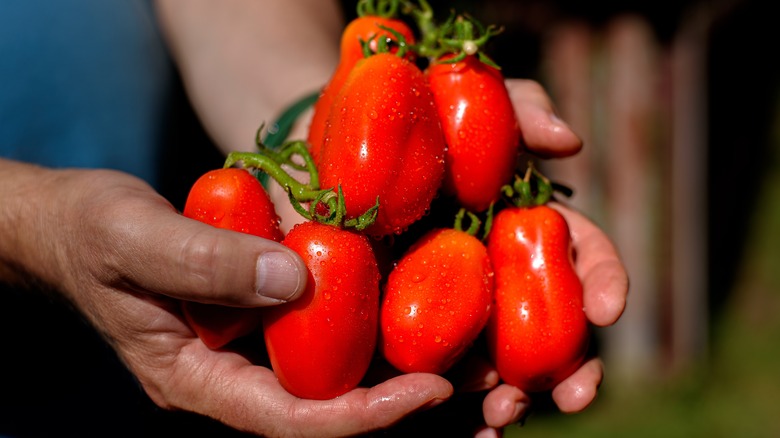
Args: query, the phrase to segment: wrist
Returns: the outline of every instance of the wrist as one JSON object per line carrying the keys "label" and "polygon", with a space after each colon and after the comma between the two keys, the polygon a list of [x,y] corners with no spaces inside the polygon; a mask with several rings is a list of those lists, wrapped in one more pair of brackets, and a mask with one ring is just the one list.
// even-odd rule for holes
{"label": "wrist", "polygon": [[33,254],[39,250],[34,248],[38,245],[35,232],[31,230],[39,220],[36,210],[46,203],[41,201],[42,192],[40,187],[53,171],[35,165],[8,160],[0,159],[0,208],[0,281],[11,284],[22,285],[39,281],[33,268],[35,264]]}

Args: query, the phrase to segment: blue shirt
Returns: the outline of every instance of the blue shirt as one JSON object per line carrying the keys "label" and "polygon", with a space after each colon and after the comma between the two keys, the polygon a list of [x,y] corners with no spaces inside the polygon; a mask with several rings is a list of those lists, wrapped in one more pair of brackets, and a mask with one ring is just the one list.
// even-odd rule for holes
{"label": "blue shirt", "polygon": [[159,156],[162,147],[166,107],[173,78],[173,67],[160,34],[149,0],[2,0],[0,4],[0,156],[55,167],[96,167],[123,170],[145,179],[154,185],[157,177]]}

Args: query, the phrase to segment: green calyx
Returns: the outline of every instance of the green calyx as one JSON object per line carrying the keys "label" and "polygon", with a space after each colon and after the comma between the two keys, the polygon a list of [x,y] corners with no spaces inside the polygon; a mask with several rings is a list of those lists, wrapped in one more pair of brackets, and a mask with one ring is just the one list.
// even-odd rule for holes
{"label": "green calyx", "polygon": [[345,200],[341,186],[339,184],[337,193],[332,189],[323,190],[318,192],[307,208],[303,206],[300,200],[296,198],[291,190],[288,190],[288,195],[293,208],[302,216],[308,220],[343,228],[350,228],[359,231],[363,231],[374,223],[378,214],[379,204],[378,196],[375,205],[359,216],[354,218],[348,219],[346,216],[346,207]]}
{"label": "green calyx", "polygon": [[[257,152],[233,152],[228,154],[223,167],[227,168],[239,165],[254,172],[257,177],[261,180],[259,172],[272,178],[285,190],[294,209],[306,219],[338,227],[355,229],[361,231],[374,223],[379,209],[379,198],[373,207],[358,217],[351,219],[346,218],[345,201],[340,185],[336,194],[333,188],[324,189],[320,188],[318,171],[305,141],[286,141],[276,150],[265,145],[261,140],[262,124],[256,135]],[[282,166],[305,172],[309,175],[308,183],[302,183],[290,175]],[[302,205],[309,203],[308,209]]]}
{"label": "green calyx", "polygon": [[[475,237],[484,242],[488,238],[493,222],[495,201],[489,205],[489,209],[481,214],[484,216],[484,221],[480,219],[480,216],[473,212],[469,211],[465,208],[461,208],[456,215],[453,228]],[[468,228],[465,228],[464,224],[466,219],[468,219]],[[479,234],[481,230],[481,236]]]}
{"label": "green calyx", "polygon": [[357,14],[359,17],[372,16],[376,16],[384,18],[392,18],[396,17],[399,8],[400,0],[359,0],[357,4]]}
{"label": "green calyx", "polygon": [[[497,69],[501,69],[490,57],[485,54],[483,48],[492,37],[501,33],[503,29],[493,25],[485,27],[476,19],[466,14],[459,15],[451,14],[444,23],[437,24],[434,19],[434,13],[429,3],[425,0],[404,0],[402,11],[413,18],[421,34],[420,42],[412,48],[420,56],[428,58],[431,62],[452,63],[458,62],[469,56],[477,56],[480,61]],[[449,54],[455,54],[442,62],[441,58]]]}
{"label": "green calyx", "polygon": [[480,61],[497,69],[501,69],[496,63],[484,53],[483,48],[490,38],[501,33],[503,29],[492,25],[487,27],[484,26],[474,18],[466,15],[461,15],[452,20],[448,20],[442,28],[439,42],[442,53],[439,58],[445,54],[454,52],[455,56],[444,61],[439,61],[443,63],[454,63],[462,60],[467,56],[476,55]]}
{"label": "green calyx", "polygon": [[568,187],[555,183],[551,181],[537,170],[533,163],[529,162],[528,167],[523,177],[516,176],[512,184],[508,184],[502,187],[502,192],[510,201],[514,206],[523,208],[543,205],[552,200],[554,192],[558,192],[570,197],[572,193]]}
{"label": "green calyx", "polygon": [[[453,228],[458,231],[461,231],[472,236],[476,236],[480,228],[482,223],[478,216],[472,212],[465,209],[466,208],[461,208],[456,215],[454,224]],[[464,228],[464,219],[468,218],[468,228]]]}

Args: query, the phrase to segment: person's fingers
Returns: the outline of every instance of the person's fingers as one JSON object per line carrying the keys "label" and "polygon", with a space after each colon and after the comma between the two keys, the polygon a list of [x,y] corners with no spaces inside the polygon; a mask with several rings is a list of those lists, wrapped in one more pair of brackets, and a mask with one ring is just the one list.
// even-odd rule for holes
{"label": "person's fingers", "polygon": [[[121,282],[135,289],[152,291],[180,299],[242,307],[253,307],[277,304],[294,299],[303,291],[308,276],[306,266],[295,252],[276,242],[245,234],[216,228],[182,216],[165,200],[147,186],[125,177],[121,182],[106,181],[102,186],[107,188],[86,202],[87,213],[83,214],[92,254],[97,254],[108,272],[104,282]],[[114,173],[101,173],[95,176],[109,179]]]}
{"label": "person's fingers", "polygon": [[552,398],[560,410],[565,413],[575,413],[580,412],[586,408],[595,400],[598,390],[603,378],[603,365],[600,359],[595,358],[588,361],[573,374],[555,387],[552,392]]}
{"label": "person's fingers", "polygon": [[507,384],[501,384],[487,394],[483,402],[483,413],[486,424],[489,428],[494,428],[499,429],[519,421],[526,416],[531,404],[531,400],[528,395],[517,387]]}
{"label": "person's fingers", "polygon": [[576,270],[583,283],[583,298],[586,315],[591,322],[598,326],[607,326],[615,323],[620,317],[625,309],[629,285],[628,275],[613,244],[604,232],[588,219],[581,214],[558,203],[550,204],[559,211],[566,219],[571,231],[576,260],[575,265]]}
{"label": "person's fingers", "polygon": [[431,374],[407,374],[396,377],[370,388],[358,388],[331,400],[309,400],[297,398],[284,390],[270,369],[252,365],[239,355],[230,353],[205,351],[203,344],[189,343],[177,358],[172,375],[166,381],[168,386],[149,393],[155,394],[155,402],[164,407],[177,407],[207,415],[237,429],[267,436],[300,436],[325,437],[348,436],[391,426],[410,413],[434,406],[449,398],[453,392],[452,386],[442,377]]}
{"label": "person's fingers", "polygon": [[437,375],[418,373],[401,375],[370,388],[359,388],[333,400],[316,402],[305,400],[299,400],[295,407],[294,421],[290,428],[294,431],[301,431],[310,436],[346,436],[389,427],[414,412],[436,406],[450,398],[454,390],[448,381]]}
{"label": "person's fingers", "polygon": [[507,79],[505,83],[512,101],[521,130],[522,142],[528,151],[543,158],[559,158],[576,154],[582,147],[582,140],[572,130],[569,126],[556,115],[552,101],[546,91],[538,82],[527,79]]}

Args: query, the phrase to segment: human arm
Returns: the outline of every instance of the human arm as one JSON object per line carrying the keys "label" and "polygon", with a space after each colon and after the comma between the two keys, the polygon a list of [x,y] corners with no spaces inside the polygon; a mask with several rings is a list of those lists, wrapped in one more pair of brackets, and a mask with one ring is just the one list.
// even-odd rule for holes
{"label": "human arm", "polygon": [[[302,97],[318,91],[326,84],[338,61],[338,43],[344,23],[339,3],[333,0],[274,0],[270,1],[228,0],[217,2],[206,0],[187,0],[186,5],[176,0],[156,0],[157,12],[165,35],[185,84],[188,95],[202,123],[219,148],[225,153],[237,150],[253,150],[256,130],[261,123],[274,121],[283,109]],[[305,132],[299,130],[293,138],[305,138]]]}

